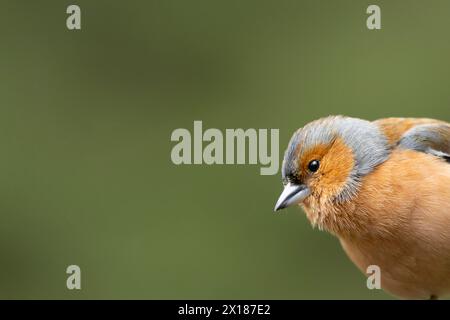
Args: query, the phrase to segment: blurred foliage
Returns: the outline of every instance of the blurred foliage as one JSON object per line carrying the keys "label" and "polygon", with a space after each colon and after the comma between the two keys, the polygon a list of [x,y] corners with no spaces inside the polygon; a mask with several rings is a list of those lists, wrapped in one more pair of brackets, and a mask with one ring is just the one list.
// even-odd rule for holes
{"label": "blurred foliage", "polygon": [[[294,207],[277,216],[271,212],[281,189],[281,176],[259,176],[259,166],[174,166],[170,160],[170,133],[177,127],[192,129],[193,120],[203,120],[204,128],[280,128],[280,146],[283,151],[293,131],[311,120],[334,113],[371,119],[390,116],[430,117],[449,120],[450,44],[448,40],[450,1],[376,1],[382,11],[382,31],[369,31],[366,27],[366,8],[372,2],[352,0],[338,1],[235,1],[180,0],[138,1],[56,1],[3,0],[0,21],[2,48],[0,52],[0,168],[0,298],[50,298],[227,299],[305,299],[390,298],[383,291],[367,289],[365,278],[344,254],[336,238],[311,228],[302,211]],[[82,268],[82,291],[67,291],[65,268],[72,263]],[[66,30],[66,6],[75,3],[82,8],[82,31]]]}

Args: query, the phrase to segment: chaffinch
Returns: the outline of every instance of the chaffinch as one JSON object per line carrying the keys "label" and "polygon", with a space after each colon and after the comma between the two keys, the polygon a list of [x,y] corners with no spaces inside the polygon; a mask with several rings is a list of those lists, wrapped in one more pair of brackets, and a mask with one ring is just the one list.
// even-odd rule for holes
{"label": "chaffinch", "polygon": [[382,288],[395,296],[408,299],[434,299],[450,293],[450,124],[433,119],[389,118],[371,122],[360,119],[340,116],[330,116],[310,123],[295,132],[285,153],[282,169],[284,189],[275,207],[275,211],[296,204],[300,204],[312,225],[329,232],[338,238],[350,259],[365,273],[369,265],[380,266]]}

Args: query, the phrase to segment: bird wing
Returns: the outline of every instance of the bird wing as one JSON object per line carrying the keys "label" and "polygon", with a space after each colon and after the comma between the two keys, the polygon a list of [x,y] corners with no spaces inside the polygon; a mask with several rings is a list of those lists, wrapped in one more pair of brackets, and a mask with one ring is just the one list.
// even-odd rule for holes
{"label": "bird wing", "polygon": [[395,147],[414,150],[435,155],[444,159],[450,163],[450,124],[442,121],[430,119],[400,118],[389,118],[375,121],[375,122],[385,134],[388,139],[390,144]]}
{"label": "bird wing", "polygon": [[441,157],[450,162],[450,125],[446,124],[432,124],[426,125],[427,124],[414,127],[406,132],[402,137],[398,143],[398,147],[415,150],[420,152],[429,153]]}

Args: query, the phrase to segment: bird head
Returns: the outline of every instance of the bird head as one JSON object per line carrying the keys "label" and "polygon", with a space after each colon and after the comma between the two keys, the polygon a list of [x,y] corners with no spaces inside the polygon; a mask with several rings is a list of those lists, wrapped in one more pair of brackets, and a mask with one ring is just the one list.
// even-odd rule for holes
{"label": "bird head", "polygon": [[362,177],[368,174],[378,165],[386,160],[390,152],[387,140],[376,125],[371,122],[354,118],[339,116],[329,116],[312,122],[297,130],[292,137],[285,153],[282,168],[282,178],[284,189],[275,206],[275,211],[297,204],[306,205],[310,203],[333,205],[352,200],[357,193]]}

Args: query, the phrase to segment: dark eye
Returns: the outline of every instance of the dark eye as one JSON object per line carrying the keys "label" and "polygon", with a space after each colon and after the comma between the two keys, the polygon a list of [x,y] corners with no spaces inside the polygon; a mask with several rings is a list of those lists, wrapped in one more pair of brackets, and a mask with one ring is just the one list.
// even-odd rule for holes
{"label": "dark eye", "polygon": [[308,170],[312,172],[316,172],[319,168],[320,164],[318,160],[313,160],[309,162],[308,166]]}

